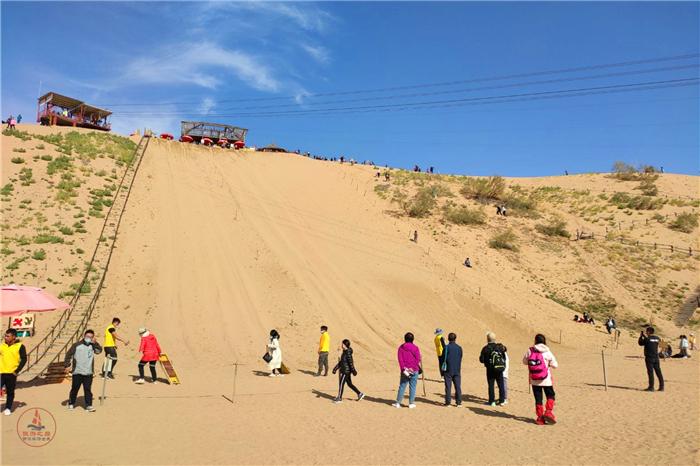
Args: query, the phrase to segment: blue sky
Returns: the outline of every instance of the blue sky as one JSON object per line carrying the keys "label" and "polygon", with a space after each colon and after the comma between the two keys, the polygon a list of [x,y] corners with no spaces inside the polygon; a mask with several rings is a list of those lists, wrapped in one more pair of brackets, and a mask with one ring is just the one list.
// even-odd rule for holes
{"label": "blue sky", "polygon": [[[698,78],[698,57],[499,79],[493,78],[698,53],[700,12],[697,2],[491,3],[389,3],[133,2],[2,2],[2,115],[22,113],[26,122],[34,119],[37,93],[54,90],[113,110],[113,130],[126,134],[139,126],[179,134],[179,121],[186,119],[224,122],[249,128],[248,144],[274,144],[328,156],[342,155],[399,167],[434,166],[438,172],[483,175],[532,176],[609,170],[615,160],[664,166],[667,172],[698,174],[700,130],[697,81],[684,81],[687,86],[515,101],[492,99],[499,96]],[[487,97],[484,101],[414,106],[408,110],[403,104]],[[330,108],[356,108],[352,110],[317,112]]]}

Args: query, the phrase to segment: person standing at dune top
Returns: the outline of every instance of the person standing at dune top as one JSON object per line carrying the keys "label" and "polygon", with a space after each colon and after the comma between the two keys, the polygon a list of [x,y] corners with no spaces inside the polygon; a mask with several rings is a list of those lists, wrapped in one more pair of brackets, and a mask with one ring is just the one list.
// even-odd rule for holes
{"label": "person standing at dune top", "polygon": [[357,372],[354,365],[353,354],[350,341],[347,339],[342,340],[342,353],[339,361],[332,371],[334,373],[339,372],[339,389],[338,394],[333,403],[341,403],[345,385],[351,388],[357,395],[357,401],[362,400],[365,395],[352,383],[352,376],[357,376]]}
{"label": "person standing at dune top", "polygon": [[268,368],[271,370],[270,377],[283,376],[281,372],[282,360],[282,352],[279,341],[280,335],[274,328],[270,333],[269,341],[267,345],[268,354],[272,357],[268,363]]}
{"label": "person standing at dune top", "polygon": [[324,325],[320,327],[321,334],[318,351],[318,367],[316,376],[320,376],[323,368],[324,372],[323,375],[326,376],[328,375],[328,370],[329,366],[328,362],[328,358],[330,347],[330,337],[328,333],[328,327]]}
{"label": "person standing at dune top", "polygon": [[[551,370],[558,367],[558,362],[546,344],[546,337],[540,333],[535,336],[534,346],[530,347],[523,358],[523,364],[528,366],[529,374],[529,380],[535,400],[536,406],[536,424],[541,425],[556,423],[556,419],[553,413],[555,402],[555,395]],[[543,391],[546,398],[546,406],[543,406]]]}
{"label": "person standing at dune top", "polygon": [[444,377],[444,370],[443,368],[445,360],[445,353],[444,353],[446,345],[445,340],[443,334],[443,330],[440,328],[436,328],[434,335],[435,335],[434,340],[438,361],[439,372],[441,377]]}
{"label": "person standing at dune top", "polygon": [[404,335],[404,343],[399,346],[397,353],[400,370],[400,381],[396,401],[393,406],[397,408],[401,408],[401,402],[404,397],[406,386],[409,385],[409,403],[408,407],[412,409],[416,407],[415,403],[415,399],[418,377],[422,371],[421,362],[421,356],[419,348],[413,342],[415,337],[410,331]]}
{"label": "person standing at dune top", "polygon": [[654,390],[654,372],[659,379],[659,391],[664,391],[664,380],[660,365],[659,354],[659,350],[660,338],[655,335],[655,329],[650,326],[646,328],[646,333],[641,331],[638,341],[638,345],[644,347],[644,355],[648,378],[648,386],[646,391],[653,392]]}
{"label": "person standing at dune top", "polygon": [[144,366],[148,363],[152,379],[150,383],[157,384],[156,362],[160,359],[161,349],[156,337],[146,328],[143,327],[138,330],[141,340],[139,350],[142,354],[142,356],[138,364],[139,377],[134,383],[141,384],[145,383],[144,372]]}

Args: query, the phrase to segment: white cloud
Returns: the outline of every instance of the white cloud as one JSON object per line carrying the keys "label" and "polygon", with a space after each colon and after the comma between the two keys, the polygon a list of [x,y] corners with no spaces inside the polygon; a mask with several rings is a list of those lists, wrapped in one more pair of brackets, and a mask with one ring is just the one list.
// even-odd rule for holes
{"label": "white cloud", "polygon": [[[126,65],[124,80],[130,84],[134,82],[158,84],[193,84],[205,88],[214,89],[222,83],[227,73],[233,75],[250,86],[258,90],[274,92],[280,88],[280,84],[273,74],[271,69],[253,56],[238,50],[227,49],[209,41],[180,44],[163,51],[160,55],[167,55],[163,58],[155,58],[147,57],[136,58]],[[172,50],[178,50],[173,55]]]}
{"label": "white cloud", "polygon": [[305,3],[272,2],[262,1],[249,1],[247,2],[238,2],[230,4],[232,8],[238,11],[244,10],[258,12],[270,16],[277,16],[283,19],[293,21],[304,30],[311,31],[323,32],[331,21],[335,19],[330,13],[313,5]]}
{"label": "white cloud", "polygon": [[330,60],[330,54],[328,50],[324,47],[319,45],[302,44],[301,46],[303,50],[309,54],[313,58],[317,61],[321,63],[328,63]]}
{"label": "white cloud", "polygon": [[207,97],[202,100],[202,103],[200,104],[199,111],[200,113],[207,114],[215,107],[216,103],[213,99]]}

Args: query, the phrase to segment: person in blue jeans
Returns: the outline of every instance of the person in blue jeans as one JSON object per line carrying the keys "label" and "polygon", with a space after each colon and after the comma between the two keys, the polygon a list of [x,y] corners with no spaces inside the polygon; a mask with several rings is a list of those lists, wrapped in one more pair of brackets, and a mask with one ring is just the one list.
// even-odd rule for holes
{"label": "person in blue jeans", "polygon": [[420,373],[422,373],[421,360],[421,356],[419,348],[413,342],[415,337],[410,331],[404,335],[404,343],[398,347],[398,359],[401,375],[396,402],[392,405],[397,408],[401,408],[401,401],[403,400],[407,384],[409,387],[409,408],[415,408],[415,398],[418,378]]}

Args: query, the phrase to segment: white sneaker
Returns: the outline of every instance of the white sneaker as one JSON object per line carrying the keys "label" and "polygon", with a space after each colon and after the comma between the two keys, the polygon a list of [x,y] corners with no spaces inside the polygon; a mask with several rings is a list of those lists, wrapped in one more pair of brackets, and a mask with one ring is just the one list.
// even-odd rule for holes
{"label": "white sneaker", "polygon": [[396,402],[391,405],[396,408],[400,408],[402,407],[400,403]]}
{"label": "white sneaker", "polygon": [[142,378],[140,378],[135,381],[136,384],[144,384],[145,382],[146,381]]}
{"label": "white sneaker", "polygon": [[97,410],[91,405],[86,407],[86,411],[90,412],[94,412]]}
{"label": "white sneaker", "polygon": [[156,380],[154,380],[150,383],[154,384],[158,384],[158,381]]}
{"label": "white sneaker", "polygon": [[12,414],[10,409],[8,408],[3,411],[3,414],[6,416],[10,416]]}
{"label": "white sneaker", "polygon": [[500,402],[500,406],[504,406],[508,404],[508,400],[504,400],[501,404]]}
{"label": "white sneaker", "polygon": [[337,398],[333,400],[334,405],[335,404],[339,404],[342,403],[342,399],[337,399]]}
{"label": "white sneaker", "polygon": [[361,401],[363,398],[364,400],[365,394],[361,392],[358,397],[358,400],[356,401]]}
{"label": "white sneaker", "polygon": [[279,374],[276,376],[280,377],[284,377],[286,375],[282,374]]}
{"label": "white sneaker", "polygon": [[69,404],[68,407],[69,410],[74,410],[74,408],[75,408],[73,404]]}
{"label": "white sneaker", "polygon": [[407,406],[411,409],[417,408],[416,407],[416,405],[414,404],[410,404]]}
{"label": "white sneaker", "polygon": [[278,375],[274,373],[272,373],[268,375],[270,376],[268,377],[275,377]]}

